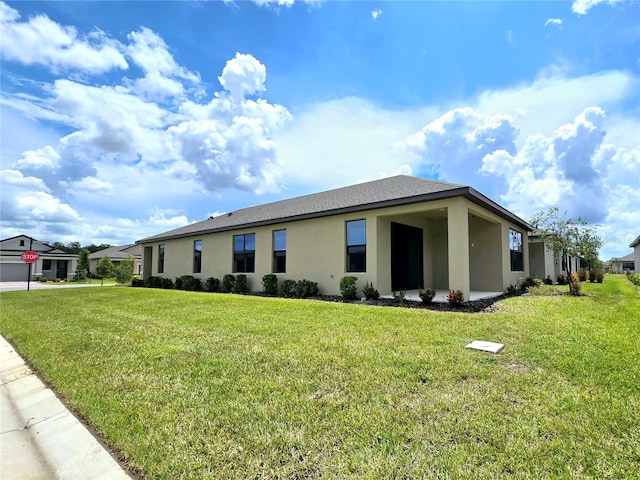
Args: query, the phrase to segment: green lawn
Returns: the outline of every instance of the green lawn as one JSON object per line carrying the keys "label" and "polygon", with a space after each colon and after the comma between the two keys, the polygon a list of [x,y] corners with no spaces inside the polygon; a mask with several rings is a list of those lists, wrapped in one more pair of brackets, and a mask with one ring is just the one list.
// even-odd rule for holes
{"label": "green lawn", "polygon": [[[257,478],[637,478],[640,456],[640,294],[623,276],[607,276],[603,284],[584,284],[585,297],[516,297],[499,303],[499,313],[483,314],[441,313],[435,311],[134,288],[99,288],[6,292],[1,294],[1,332],[39,371],[127,460],[148,479]],[[498,356],[462,348],[474,339],[504,342],[507,348]]]}

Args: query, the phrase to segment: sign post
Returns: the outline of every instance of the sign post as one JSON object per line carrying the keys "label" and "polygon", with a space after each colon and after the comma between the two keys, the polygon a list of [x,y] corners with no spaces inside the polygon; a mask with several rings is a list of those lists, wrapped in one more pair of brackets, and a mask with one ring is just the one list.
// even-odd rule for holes
{"label": "sign post", "polygon": [[40,258],[37,252],[30,250],[22,253],[22,260],[28,264],[28,273],[27,286],[27,290],[31,290],[30,289],[31,265],[36,262]]}

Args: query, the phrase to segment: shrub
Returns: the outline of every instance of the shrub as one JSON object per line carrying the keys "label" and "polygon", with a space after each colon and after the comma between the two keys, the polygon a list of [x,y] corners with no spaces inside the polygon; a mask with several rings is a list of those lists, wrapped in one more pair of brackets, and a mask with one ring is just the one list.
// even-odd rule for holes
{"label": "shrub", "polygon": [[628,280],[632,283],[637,286],[640,286],[640,274],[628,274],[627,277]]}
{"label": "shrub", "polygon": [[557,275],[557,281],[558,285],[567,285],[568,283],[567,275],[566,277],[565,275],[561,273]]}
{"label": "shrub", "polygon": [[134,287],[144,287],[145,285],[145,281],[139,278],[134,278],[133,277],[131,286]]}
{"label": "shrub", "polygon": [[357,281],[357,277],[353,276],[346,276],[341,279],[339,284],[341,295],[344,300],[352,300],[357,298],[357,287],[356,285]]}
{"label": "shrub", "polygon": [[174,284],[172,280],[169,278],[161,278],[161,280],[160,287],[164,289],[172,289],[174,288]]}
{"label": "shrub", "polygon": [[146,286],[152,288],[162,288],[163,284],[163,278],[158,276],[151,276],[147,279],[146,284]]}
{"label": "shrub", "polygon": [[380,296],[379,292],[375,289],[372,283],[366,282],[366,283],[362,291],[364,296],[367,300],[377,300]]}
{"label": "shrub", "polygon": [[539,296],[553,296],[562,294],[556,288],[548,284],[543,284],[545,285],[530,287],[527,292],[532,295]]}
{"label": "shrub", "polygon": [[225,274],[223,277],[221,284],[221,292],[224,293],[231,293],[234,289],[235,280],[235,276],[232,274]]}
{"label": "shrub", "polygon": [[572,273],[570,277],[569,286],[570,295],[579,296],[581,293],[582,286],[579,280],[579,277],[574,273]]}
{"label": "shrub", "polygon": [[263,289],[264,293],[270,295],[277,295],[278,291],[278,277],[274,274],[267,274],[262,277],[262,281]]}
{"label": "shrub", "polygon": [[204,288],[206,292],[216,292],[219,290],[220,286],[220,280],[214,277],[210,277],[205,280],[205,286]]}
{"label": "shrub", "polygon": [[593,270],[589,270],[588,275],[589,280],[591,283],[595,283],[597,279],[596,273],[595,269],[591,269]]}
{"label": "shrub", "polygon": [[317,296],[319,292],[318,283],[304,279],[297,282],[295,288],[295,294],[297,298],[306,298],[310,297]]}
{"label": "shrub", "polygon": [[422,300],[423,303],[427,304],[431,303],[436,294],[436,290],[432,288],[428,288],[423,291],[421,290],[419,291],[419,295]]}
{"label": "shrub", "polygon": [[525,291],[531,287],[539,286],[542,285],[542,281],[540,279],[536,278],[534,279],[530,277],[526,277],[528,278],[525,278],[521,286],[522,290]]}
{"label": "shrub", "polygon": [[202,284],[201,280],[191,275],[184,275],[180,277],[177,277],[175,283],[176,289],[188,291],[202,291]]}
{"label": "shrub", "polygon": [[603,283],[604,277],[604,270],[600,268],[599,268],[595,270],[595,274],[597,283]]}
{"label": "shrub", "polygon": [[235,278],[234,286],[233,287],[232,292],[238,294],[249,294],[249,288],[247,276],[244,274],[238,274]]}
{"label": "shrub", "polygon": [[447,297],[448,302],[453,305],[458,306],[462,305],[464,301],[464,295],[462,291],[460,290],[449,290]]}
{"label": "shrub", "polygon": [[543,280],[543,283],[546,285],[553,285],[553,281],[550,276],[551,275],[547,275]]}
{"label": "shrub", "polygon": [[396,292],[393,292],[394,299],[400,303],[400,305],[404,305],[406,301],[406,291],[404,290],[400,290]]}
{"label": "shrub", "polygon": [[580,268],[578,271],[577,276],[579,281],[582,282],[586,281],[587,279],[587,272],[584,268]]}
{"label": "shrub", "polygon": [[510,284],[507,288],[507,293],[511,294],[515,294],[516,293],[518,289],[516,285]]}
{"label": "shrub", "polygon": [[296,286],[297,282],[292,279],[285,279],[280,282],[278,289],[278,293],[280,297],[291,298],[295,297]]}

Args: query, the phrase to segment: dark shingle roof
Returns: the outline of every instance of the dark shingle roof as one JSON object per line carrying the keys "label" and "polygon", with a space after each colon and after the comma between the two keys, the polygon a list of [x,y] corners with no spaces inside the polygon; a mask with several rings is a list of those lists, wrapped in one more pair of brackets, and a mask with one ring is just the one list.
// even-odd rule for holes
{"label": "dark shingle roof", "polygon": [[639,245],[640,245],[640,236],[639,236],[628,246],[631,248],[633,248]]}
{"label": "dark shingle roof", "polygon": [[112,259],[126,259],[130,256],[140,255],[140,252],[131,253],[131,251],[127,251],[135,244],[130,244],[123,246],[113,246],[94,252],[89,255],[89,260],[98,260],[103,257],[107,256]]}
{"label": "dark shingle roof", "polygon": [[400,175],[327,191],[242,209],[235,211],[140,240],[135,243],[142,243],[189,236],[196,234],[210,233],[319,217],[433,200],[458,196],[463,196],[508,219],[528,230],[532,229],[530,225],[470,187],[407,176]]}

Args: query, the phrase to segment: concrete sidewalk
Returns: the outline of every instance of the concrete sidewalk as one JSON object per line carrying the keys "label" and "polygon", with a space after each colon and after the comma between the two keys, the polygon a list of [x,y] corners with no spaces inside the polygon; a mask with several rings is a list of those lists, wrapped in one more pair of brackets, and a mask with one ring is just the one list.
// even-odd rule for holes
{"label": "concrete sidewalk", "polygon": [[56,480],[131,479],[98,441],[40,380],[33,373],[6,340],[0,335],[0,479],[5,480],[24,480],[31,479]]}

